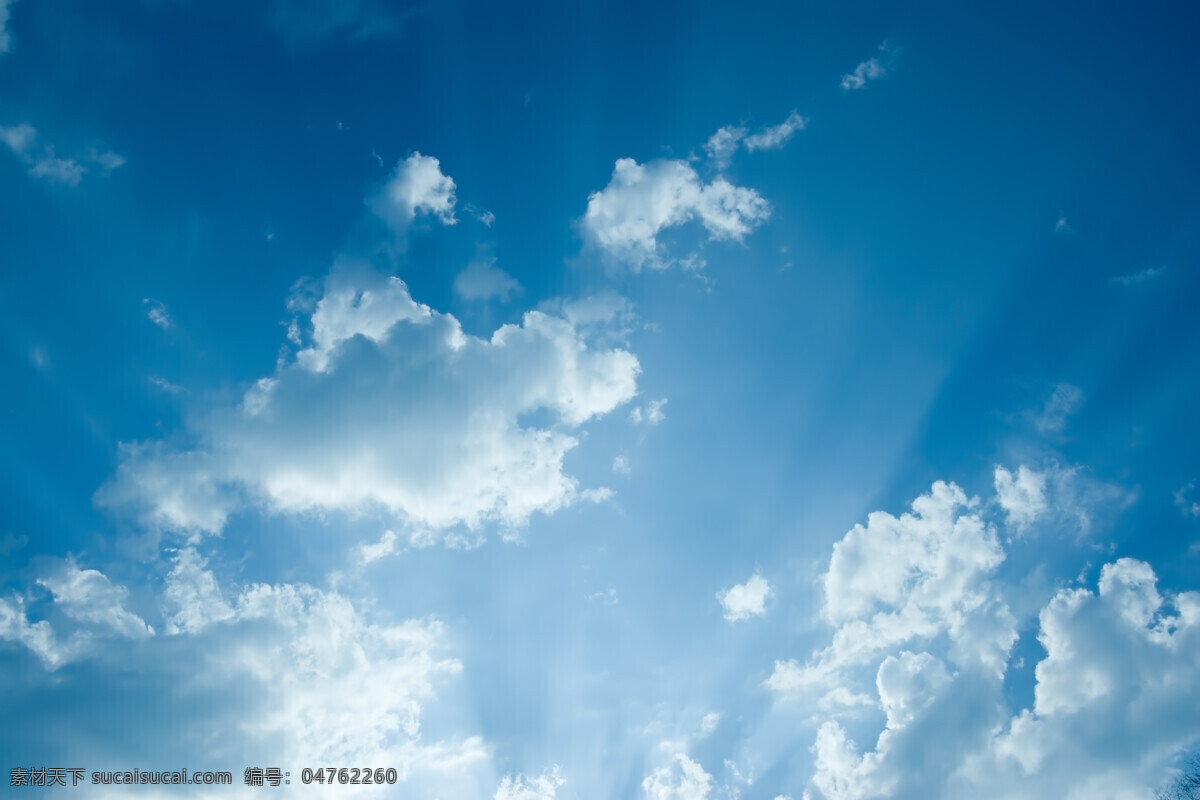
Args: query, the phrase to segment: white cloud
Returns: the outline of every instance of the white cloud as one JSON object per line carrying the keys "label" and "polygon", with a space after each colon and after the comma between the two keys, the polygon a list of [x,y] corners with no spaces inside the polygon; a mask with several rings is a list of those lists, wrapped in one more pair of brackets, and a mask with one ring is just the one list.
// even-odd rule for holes
{"label": "white cloud", "polygon": [[662,398],[650,401],[645,407],[634,407],[630,413],[630,420],[636,424],[641,424],[656,425],[665,420],[665,414],[662,410],[668,402],[668,398]]}
{"label": "white cloud", "polygon": [[[1190,591],[1165,602],[1149,565],[1125,557],[1103,567],[1097,593],[1081,588],[1063,588],[1041,609],[1038,638],[1047,655],[1036,667],[1032,707],[1014,712],[1007,707],[1004,675],[1018,625],[1001,598],[1018,587],[1003,587],[992,575],[1004,556],[991,529],[980,517],[981,506],[952,484],[938,483],[900,519],[878,511],[836,544],[826,575],[824,617],[835,626],[832,644],[804,663],[779,660],[765,685],[780,696],[803,702],[816,728],[812,793],[830,800],[881,797],[977,797],[983,800],[1034,796],[1144,798],[1160,783],[1175,752],[1200,737],[1200,724],[1192,712],[1200,698],[1200,593]],[[1016,495],[1013,508],[1028,509],[1031,493],[1018,470],[996,488]],[[871,749],[863,751],[854,739],[869,729],[872,709],[882,714],[882,725]]]}
{"label": "white cloud", "polygon": [[165,630],[168,634],[191,633],[203,630],[213,623],[224,621],[234,617],[234,611],[226,601],[212,572],[206,569],[207,563],[191,546],[176,552],[173,567],[167,577],[164,592],[164,599],[168,609],[173,612],[166,620]]}
{"label": "white cloud", "polygon": [[1035,418],[1034,423],[1036,428],[1043,434],[1059,433],[1065,428],[1068,418],[1078,411],[1084,400],[1084,394],[1080,388],[1067,383],[1062,383],[1055,386],[1040,415]]}
{"label": "white cloud", "polygon": [[143,299],[143,304],[147,309],[146,313],[147,317],[150,321],[164,330],[170,328],[172,324],[172,320],[165,305],[161,302],[152,298],[147,297]]}
{"label": "white cloud", "polygon": [[721,714],[717,712],[709,712],[702,718],[696,738],[701,740],[706,738],[712,734],[716,729],[721,719]]}
{"label": "white cloud", "polygon": [[50,591],[56,604],[71,619],[90,626],[105,628],[121,636],[129,638],[139,638],[153,635],[154,631],[143,619],[123,607],[128,593],[124,587],[113,585],[104,574],[94,569],[80,569],[73,560],[67,560],[52,574],[39,579],[37,583]]}
{"label": "white cloud", "polygon": [[1069,223],[1066,217],[1060,217],[1056,222],[1054,228],[1055,233],[1072,233],[1074,230]]}
{"label": "white cloud", "polygon": [[481,258],[472,262],[455,277],[454,286],[456,293],[465,300],[488,300],[494,297],[506,303],[512,295],[519,294],[522,290],[518,282],[507,273],[495,266],[495,259]]}
{"label": "white cloud", "polygon": [[493,796],[493,800],[554,800],[558,788],[565,785],[565,781],[561,776],[560,769],[556,766],[535,778],[530,778],[524,775],[518,775],[514,777],[510,775],[505,776]]}
{"label": "white cloud", "polygon": [[612,464],[612,470],[617,473],[627,476],[631,474],[631,469],[629,461],[627,457],[618,455],[619,456],[614,457]]}
{"label": "white cloud", "polygon": [[[19,157],[25,156],[28,152],[36,138],[37,133],[35,128],[26,122],[15,126],[0,126],[0,141],[12,152]],[[3,4],[4,0],[0,0],[0,20],[3,15]]]}
{"label": "white cloud", "polygon": [[48,154],[36,159],[29,171],[29,175],[70,186],[77,186],[81,181],[86,168],[81,165],[73,159],[65,159],[56,157],[52,154]]}
{"label": "white cloud", "polygon": [[110,151],[106,151],[100,152],[93,149],[89,151],[89,159],[101,167],[102,171],[106,175],[127,163],[125,157],[117,153]]}
{"label": "white cloud", "polygon": [[[842,75],[839,86],[845,91],[859,90],[865,88],[868,82],[879,79],[885,75],[887,70],[878,58],[873,57],[858,64],[852,73]],[[886,42],[878,49],[886,51]]]}
{"label": "white cloud", "polygon": [[662,269],[673,261],[663,257],[657,237],[663,231],[696,220],[702,224],[711,239],[741,241],[747,233],[770,216],[770,205],[755,190],[735,186],[722,177],[703,184],[692,165],[680,160],[656,160],[640,166],[634,159],[623,158],[616,162],[613,175],[607,187],[590,195],[582,225],[589,240],[605,252],[637,269],[647,266]]}
{"label": "white cloud", "polygon": [[1132,287],[1142,285],[1158,277],[1166,271],[1164,268],[1147,268],[1137,272],[1110,278],[1110,283],[1125,287]]}
{"label": "white cloud", "polygon": [[419,214],[435,216],[443,225],[455,225],[457,220],[454,214],[456,201],[454,180],[442,173],[438,158],[415,152],[407,158],[399,162],[392,176],[382,188],[371,200],[369,204],[374,213],[397,232],[405,232]]}
{"label": "white cloud", "polygon": [[722,126],[709,139],[704,148],[710,159],[714,162],[718,169],[723,169],[728,166],[741,141],[747,134],[747,128],[736,126]]}
{"label": "white cloud", "polygon": [[647,800],[707,800],[712,787],[712,776],[707,773],[699,763],[681,753],[676,755],[675,763],[657,768],[643,780],[641,785]]}
{"label": "white cloud", "polygon": [[364,564],[370,563],[397,552],[397,544],[398,538],[395,532],[389,529],[384,532],[378,542],[373,544],[364,544],[359,547],[359,557]]}
{"label": "white cloud", "polygon": [[747,150],[769,150],[782,148],[793,137],[796,132],[804,129],[807,123],[806,119],[793,110],[783,122],[777,125],[766,128],[759,132],[745,137],[744,144]]}
{"label": "white cloud", "polygon": [[1200,518],[1200,502],[1189,499],[1188,495],[1195,489],[1195,482],[1190,482],[1174,492],[1173,497],[1175,504],[1186,517]]}
{"label": "white cloud", "polygon": [[12,39],[8,28],[11,12],[11,7],[15,0],[0,0],[0,54],[4,54],[12,51]]}
{"label": "white cloud", "polygon": [[0,599],[0,640],[16,642],[26,647],[41,659],[47,669],[53,670],[73,659],[79,648],[79,641],[59,642],[49,622],[42,620],[31,624],[25,610],[24,600],[17,595],[9,599]]}
{"label": "white cloud", "polygon": [[[520,325],[504,325],[487,340],[465,334],[455,318],[414,302],[398,278],[331,276],[311,318],[311,345],[252,386],[239,406],[214,409],[196,428],[198,446],[187,448],[164,442],[123,444],[117,476],[96,495],[106,506],[134,505],[151,527],[220,532],[230,512],[246,503],[282,513],[318,510],[384,514],[400,523],[421,544],[437,540],[432,534],[462,525],[472,530],[489,521],[519,527],[535,512],[550,513],[582,499],[602,499],[606,494],[581,490],[563,470],[564,455],[579,443],[571,431],[633,398],[640,368],[636,357],[624,349],[593,349],[570,321],[537,311],[527,313]],[[539,410],[550,415],[542,427],[527,424],[528,415]]]}
{"label": "white cloud", "polygon": [[1032,470],[1024,465],[1020,465],[1015,475],[1000,465],[994,469],[994,484],[997,495],[997,500],[1006,513],[1010,524],[1020,529],[1026,528],[1048,510],[1045,493],[1046,485],[1046,475]]}
{"label": "white cloud", "polygon": [[725,619],[729,621],[740,621],[765,613],[765,599],[771,595],[772,591],[768,581],[756,572],[747,582],[717,593],[717,597],[724,610]]}

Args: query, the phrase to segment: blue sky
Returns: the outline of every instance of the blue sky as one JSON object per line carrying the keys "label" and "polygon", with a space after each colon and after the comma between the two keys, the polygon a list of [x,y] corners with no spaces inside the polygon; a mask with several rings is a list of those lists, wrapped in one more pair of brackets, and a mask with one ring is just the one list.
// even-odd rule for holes
{"label": "blue sky", "polygon": [[[0,505],[0,751],[12,767],[229,770],[238,786],[211,795],[398,796],[374,787],[299,785],[303,767],[395,767],[405,797],[509,799],[1150,798],[1200,741],[1200,404],[1196,123],[1195,15],[1177,4],[1145,9],[1026,3],[980,10],[921,3],[837,9],[793,4],[455,3],[0,0],[0,356],[3,362]],[[242,787],[251,766],[290,770],[286,789]],[[204,789],[141,788],[142,796],[203,796]]]}

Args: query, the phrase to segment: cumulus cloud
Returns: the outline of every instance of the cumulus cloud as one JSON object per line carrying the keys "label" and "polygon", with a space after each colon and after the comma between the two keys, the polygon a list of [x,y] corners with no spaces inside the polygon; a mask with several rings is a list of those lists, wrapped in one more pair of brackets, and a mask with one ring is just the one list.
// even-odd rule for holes
{"label": "cumulus cloud", "polygon": [[565,781],[561,776],[560,769],[556,766],[537,777],[533,778],[522,775],[513,776],[509,774],[505,776],[493,796],[493,800],[554,800],[558,788],[565,785]]}
{"label": "cumulus cloud", "polygon": [[146,624],[141,618],[124,607],[128,592],[124,587],[113,585],[104,574],[94,569],[80,569],[73,560],[68,560],[52,574],[39,579],[37,583],[50,591],[57,606],[71,619],[94,628],[103,628],[122,637],[135,638],[153,635],[153,628]]}
{"label": "cumulus cloud", "polygon": [[[96,495],[99,503],[112,507],[133,506],[150,527],[217,533],[234,510],[247,504],[277,512],[332,511],[382,514],[399,522],[416,541],[428,543],[438,533],[460,525],[472,530],[487,522],[519,527],[535,512],[550,513],[582,499],[601,499],[605,495],[584,491],[563,471],[563,458],[579,441],[571,432],[633,398],[640,366],[634,355],[620,348],[593,348],[571,321],[535,310],[484,339],[465,334],[457,320],[414,301],[399,278],[334,274],[311,315],[308,345],[248,389],[240,404],[213,410],[195,430],[196,447],[160,441],[122,445],[118,474]],[[544,424],[528,424],[534,411],[547,415]]]}
{"label": "cumulus cloud", "polygon": [[702,224],[711,240],[741,241],[746,234],[770,216],[770,204],[752,189],[735,186],[721,176],[705,184],[690,164],[680,160],[658,160],[642,165],[628,157],[617,160],[609,186],[590,195],[583,221],[583,229],[589,241],[606,253],[636,269],[646,266],[660,270],[674,262],[663,254],[657,237],[665,230],[696,220]]}
{"label": "cumulus cloud", "polygon": [[1006,513],[1010,524],[1020,529],[1027,527],[1048,509],[1045,495],[1046,483],[1046,475],[1035,471],[1024,465],[1020,465],[1015,475],[1000,465],[994,469],[994,484],[999,504]]}
{"label": "cumulus cloud", "polygon": [[22,645],[38,656],[47,668],[53,670],[73,659],[79,649],[79,640],[61,642],[55,634],[49,622],[45,620],[30,623],[27,615],[23,598],[16,596],[6,599],[0,598],[0,640],[9,641]]}
{"label": "cumulus cloud", "polygon": [[371,544],[364,544],[359,547],[359,557],[362,563],[368,564],[397,552],[398,546],[398,538],[396,533],[389,529],[382,534],[378,542]]}
{"label": "cumulus cloud", "polygon": [[644,778],[641,785],[647,800],[707,800],[712,789],[712,776],[705,771],[701,765],[684,754],[676,754],[674,763],[657,768]]}
{"label": "cumulus cloud", "polygon": [[[1036,665],[1032,707],[1011,710],[1005,688],[1009,652],[1017,639],[1017,622],[1003,600],[1009,590],[994,575],[1005,555],[983,514],[987,508],[953,485],[939,482],[899,518],[877,511],[836,544],[823,582],[826,598],[821,614],[834,627],[833,642],[804,662],[779,660],[765,686],[781,697],[805,703],[817,728],[813,744],[812,795],[834,800],[880,797],[1146,797],[1161,780],[1174,754],[1200,736],[1200,724],[1189,712],[1200,697],[1200,592],[1187,592],[1164,599],[1150,565],[1124,557],[1102,567],[1096,592],[1083,588],[1061,588],[1040,612],[1038,639],[1047,655]],[[1018,471],[997,470],[998,505],[1007,513],[1028,511],[1038,481]],[[871,729],[869,712],[879,713],[882,723],[871,748],[863,749],[858,740]]]}
{"label": "cumulus cloud", "polygon": [[853,71],[842,76],[839,85],[845,91],[861,90],[870,82],[883,77],[887,72],[886,58],[890,52],[888,46],[885,42],[878,47],[885,60],[881,61],[881,57],[873,57],[859,63]]}
{"label": "cumulus cloud", "polygon": [[36,129],[28,123],[23,123],[15,126],[0,126],[0,140],[14,155],[23,156],[29,152],[36,138]]}
{"label": "cumulus cloud", "polygon": [[771,595],[772,591],[768,581],[756,572],[746,583],[736,585],[717,593],[717,597],[724,610],[724,618],[729,621],[739,621],[748,619],[765,613],[765,599]]}
{"label": "cumulus cloud", "polygon": [[405,232],[419,215],[432,216],[445,225],[455,225],[456,184],[453,179],[442,173],[440,162],[437,158],[416,152],[399,162],[391,177],[382,188],[369,202],[371,210],[397,233]]}
{"label": "cumulus cloud", "polygon": [[477,300],[484,301],[494,298],[507,303],[510,297],[522,291],[519,283],[505,271],[495,266],[495,258],[481,258],[472,262],[456,276],[454,283],[455,292],[462,298],[469,301]]}
{"label": "cumulus cloud", "polygon": [[207,562],[190,546],[175,553],[173,566],[167,577],[164,592],[164,598],[168,614],[165,629],[168,634],[190,633],[203,630],[213,623],[224,621],[234,617],[234,611],[225,600],[212,572],[207,569]]}
{"label": "cumulus cloud", "polygon": [[81,165],[73,159],[62,159],[50,154],[37,158],[29,170],[31,176],[70,186],[77,186],[81,181],[86,168]]}

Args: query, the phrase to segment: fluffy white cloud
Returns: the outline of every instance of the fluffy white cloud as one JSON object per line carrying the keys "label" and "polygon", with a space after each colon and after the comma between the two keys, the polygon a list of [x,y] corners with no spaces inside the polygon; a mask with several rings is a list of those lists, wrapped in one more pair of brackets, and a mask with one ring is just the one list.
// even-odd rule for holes
{"label": "fluffy white cloud", "polygon": [[[832,644],[804,663],[779,660],[765,686],[781,696],[805,702],[815,721],[813,794],[831,800],[937,797],[1020,798],[1029,796],[1147,798],[1164,777],[1173,755],[1200,737],[1200,724],[1191,712],[1200,700],[1200,595],[1190,591],[1164,601],[1150,565],[1124,557],[1102,568],[1096,593],[1083,588],[1061,588],[1040,612],[1038,638],[1047,655],[1036,665],[1032,707],[1014,712],[1006,706],[1007,656],[1016,639],[1016,621],[1002,600],[1006,590],[992,574],[1005,555],[981,514],[985,507],[951,484],[939,483],[900,518],[878,512],[836,544],[826,576],[824,616],[835,628]],[[1026,509],[1034,493],[1018,471],[997,482],[998,506]],[[855,740],[868,726],[872,708],[883,716],[873,749],[862,751]]]}
{"label": "fluffy white cloud", "polygon": [[513,776],[509,775],[505,776],[493,796],[493,800],[554,800],[558,788],[565,785],[565,781],[561,776],[560,769],[556,766],[535,778],[530,778],[524,775]]}
{"label": "fluffy white cloud", "polygon": [[9,52],[12,48],[12,42],[11,35],[8,28],[11,12],[11,7],[15,0],[0,0],[0,55]]}
{"label": "fluffy white cloud", "polygon": [[648,800],[707,800],[712,788],[712,776],[707,773],[699,763],[681,753],[676,756],[675,763],[657,768],[641,782],[642,788]]}
{"label": "fluffy white cloud", "polygon": [[[431,535],[460,525],[472,530],[489,521],[519,527],[535,512],[549,513],[583,499],[603,499],[602,493],[580,491],[575,480],[563,472],[563,456],[578,443],[571,431],[633,398],[640,366],[634,355],[620,348],[593,349],[571,321],[537,311],[527,313],[520,325],[504,325],[487,340],[465,334],[455,318],[414,302],[398,278],[332,276],[310,319],[309,345],[250,388],[239,406],[215,409],[198,427],[194,448],[159,442],[123,445],[118,473],[96,496],[101,505],[137,507],[151,527],[218,532],[231,512],[246,503],[281,512],[323,510],[385,514],[402,524],[418,543],[432,541]],[[550,415],[542,428],[529,424],[527,415],[539,411]]]}
{"label": "fluffy white cloud", "polygon": [[442,173],[440,162],[437,158],[416,152],[399,162],[391,177],[369,204],[375,214],[397,232],[405,232],[419,214],[432,215],[445,225],[452,225],[458,222],[454,214],[456,201],[454,180]]}
{"label": "fluffy white cloud", "polygon": [[35,177],[70,186],[77,186],[81,181],[86,168],[73,159],[65,159],[56,157],[52,155],[46,155],[37,159],[29,170],[29,174]]}
{"label": "fluffy white cloud", "polygon": [[519,283],[510,275],[495,265],[495,259],[476,259],[455,277],[454,286],[456,293],[465,300],[486,300],[496,297],[502,302],[508,302],[511,296],[522,292]]}
{"label": "fluffy white cloud", "polygon": [[113,585],[103,573],[93,569],[80,569],[73,560],[68,560],[52,574],[39,579],[37,583],[50,591],[56,604],[70,618],[86,625],[105,628],[121,636],[135,638],[153,635],[153,629],[138,616],[126,609],[124,605],[128,592],[124,587]]}
{"label": "fluffy white cloud", "polygon": [[745,137],[744,144],[748,151],[778,149],[787,144],[797,131],[803,130],[807,123],[806,119],[793,110],[783,122],[777,125],[766,128],[757,133]]}
{"label": "fluffy white cloud", "polygon": [[1000,465],[994,469],[994,484],[997,495],[997,500],[1006,513],[1010,524],[1020,529],[1027,527],[1048,509],[1045,495],[1046,483],[1046,475],[1032,470],[1024,465],[1020,465],[1015,475]]}
{"label": "fluffy white cloud", "polygon": [[772,591],[767,580],[756,572],[746,583],[733,586],[717,593],[717,597],[723,608],[725,619],[729,621],[747,620],[752,616],[765,614],[765,601]]}
{"label": "fluffy white cloud", "polygon": [[755,190],[735,186],[721,176],[705,184],[690,164],[680,160],[657,160],[641,165],[632,159],[618,159],[608,187],[590,195],[582,226],[589,240],[605,252],[637,269],[643,267],[664,268],[673,262],[663,257],[657,238],[662,231],[696,220],[702,224],[711,239],[740,241],[753,228],[770,217],[770,205]]}

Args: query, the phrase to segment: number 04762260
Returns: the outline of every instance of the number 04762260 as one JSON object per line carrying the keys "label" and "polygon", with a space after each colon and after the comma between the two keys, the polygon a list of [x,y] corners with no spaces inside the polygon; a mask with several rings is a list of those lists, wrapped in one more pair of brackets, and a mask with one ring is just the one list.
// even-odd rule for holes
{"label": "number 04762260", "polygon": [[348,784],[352,785],[381,784],[395,784],[397,780],[397,771],[393,768],[352,768],[322,767],[314,769],[306,767],[301,772],[301,783],[306,784]]}

